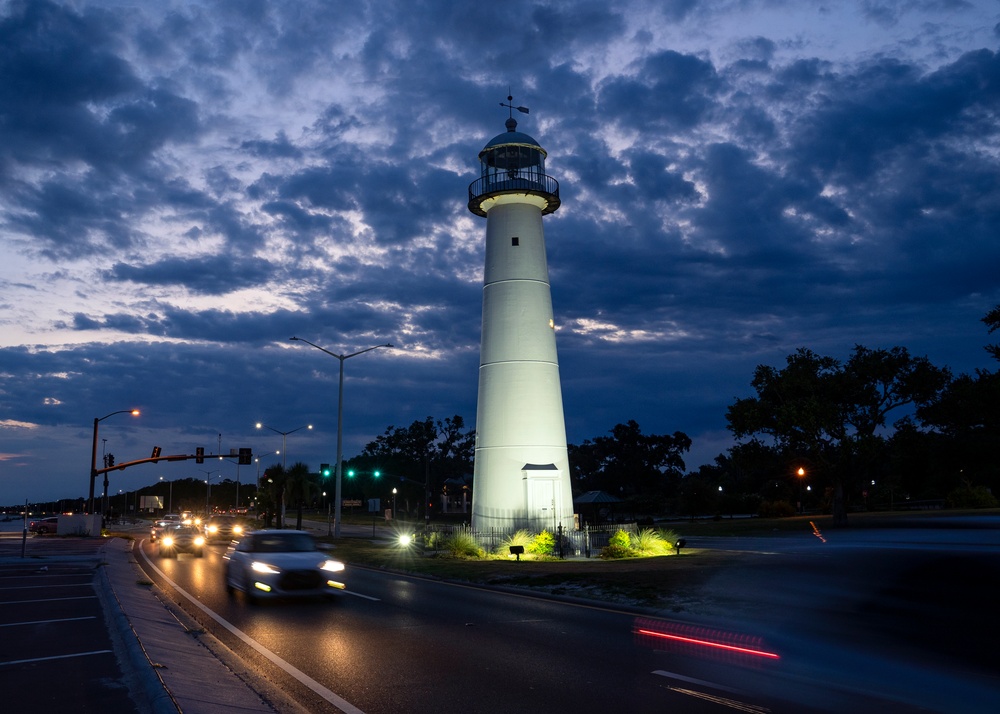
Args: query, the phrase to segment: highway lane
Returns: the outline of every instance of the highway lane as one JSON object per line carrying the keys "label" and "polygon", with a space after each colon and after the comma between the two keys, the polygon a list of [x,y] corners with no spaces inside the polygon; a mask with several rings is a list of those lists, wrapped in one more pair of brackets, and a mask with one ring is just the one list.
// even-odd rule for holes
{"label": "highway lane", "polygon": [[357,568],[350,570],[349,591],[332,602],[287,602],[249,606],[241,593],[232,598],[223,591],[221,547],[212,547],[204,558],[158,559],[152,549],[146,548],[153,565],[201,604],[252,641],[337,697],[331,700],[286,672],[280,672],[255,648],[178,595],[173,598],[250,664],[266,669],[310,711],[409,712],[460,712],[647,711],[673,708],[692,713],[730,711],[736,706],[755,711],[782,711],[778,701],[673,671],[678,658],[635,643],[633,613],[576,605]]}
{"label": "highway lane", "polygon": [[[913,578],[926,561],[924,551],[912,548],[913,558],[900,558],[895,546],[814,537],[810,541],[790,540],[787,548],[769,538],[750,550],[768,554],[723,574],[707,588],[707,601],[730,599],[717,613],[708,607],[706,616],[652,620],[651,635],[636,636],[637,613],[571,604],[357,568],[349,570],[349,591],[334,602],[247,604],[242,596],[228,597],[222,586],[222,546],[213,547],[204,559],[160,560],[153,555],[150,561],[206,610],[185,606],[213,633],[254,666],[266,670],[311,711],[430,712],[678,710],[688,712],[752,711],[763,712],[850,711],[854,712],[975,711],[997,693],[992,672],[976,664],[958,636],[971,624],[963,611],[954,609],[934,627],[923,627],[928,600],[936,601],[947,588],[984,565],[981,552],[971,559],[949,557],[934,587]],[[700,640],[773,652],[781,659],[705,647]],[[961,690],[962,708],[948,709]],[[279,674],[274,660],[288,664]]]}

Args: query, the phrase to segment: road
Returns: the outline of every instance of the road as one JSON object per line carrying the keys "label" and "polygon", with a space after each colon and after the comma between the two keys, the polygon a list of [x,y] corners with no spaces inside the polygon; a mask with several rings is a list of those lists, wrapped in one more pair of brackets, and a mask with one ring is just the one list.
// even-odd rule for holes
{"label": "road", "polygon": [[137,560],[158,584],[251,667],[286,690],[309,711],[381,712],[726,711],[779,712],[993,712],[1000,693],[1000,670],[982,652],[999,633],[992,613],[993,593],[984,589],[984,574],[1000,566],[1000,529],[845,532],[793,538],[690,540],[689,547],[731,548],[756,555],[718,574],[704,589],[701,612],[649,618],[646,613],[569,603],[352,567],[348,590],[336,602],[247,604],[242,596],[228,597],[222,585],[222,546],[215,546],[201,559],[159,560],[148,544],[137,543]]}

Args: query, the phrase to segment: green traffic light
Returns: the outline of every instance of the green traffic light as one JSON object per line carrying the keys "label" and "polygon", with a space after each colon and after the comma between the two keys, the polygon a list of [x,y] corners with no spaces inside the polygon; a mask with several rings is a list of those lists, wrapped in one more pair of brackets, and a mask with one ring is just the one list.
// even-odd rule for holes
{"label": "green traffic light", "polygon": [[379,478],[380,476],[380,472],[379,470],[375,470],[373,473],[373,474],[375,478]]}
{"label": "green traffic light", "polygon": [[354,470],[352,469],[353,470],[348,470],[347,475],[349,478],[353,478],[355,474]]}

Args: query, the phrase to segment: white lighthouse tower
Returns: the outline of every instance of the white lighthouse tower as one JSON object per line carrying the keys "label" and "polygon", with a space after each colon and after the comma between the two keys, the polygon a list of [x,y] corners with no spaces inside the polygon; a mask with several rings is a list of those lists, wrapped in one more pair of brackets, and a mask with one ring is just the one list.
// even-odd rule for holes
{"label": "white lighthouse tower", "polygon": [[573,507],[560,380],[542,217],[560,208],[558,182],[545,173],[546,152],[532,137],[517,131],[512,109],[528,113],[524,107],[513,107],[508,96],[510,112],[506,132],[492,139],[479,154],[481,177],[469,186],[469,211],[487,218],[482,327],[471,525],[478,530],[490,528],[544,530],[573,527]]}

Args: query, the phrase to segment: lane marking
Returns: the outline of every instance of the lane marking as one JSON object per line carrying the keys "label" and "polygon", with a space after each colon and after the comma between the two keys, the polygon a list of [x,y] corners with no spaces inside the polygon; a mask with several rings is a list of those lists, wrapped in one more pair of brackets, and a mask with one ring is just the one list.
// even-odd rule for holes
{"label": "lane marking", "polygon": [[6,601],[0,602],[0,605],[23,604],[34,603],[55,602],[72,600],[91,599],[96,599],[97,595],[91,595],[89,596],[68,597],[58,598],[39,599],[16,601]]}
{"label": "lane marking", "polygon": [[29,589],[52,589],[62,587],[78,587],[90,585],[90,581],[89,579],[77,584],[45,584],[26,586],[22,586],[0,587],[0,591],[20,590]]}
{"label": "lane marking", "polygon": [[99,650],[89,652],[52,656],[37,658],[17,660],[4,662],[0,662],[0,666],[14,665],[47,661],[88,656],[107,654],[113,654],[113,650]]}
{"label": "lane marking", "polygon": [[381,599],[376,597],[367,595],[349,590],[343,590],[342,592],[347,595],[350,595],[361,598],[376,602],[381,602]]}
{"label": "lane marking", "polygon": [[43,620],[29,621],[19,622],[0,624],[0,627],[22,626],[26,625],[49,624],[54,623],[96,619],[96,616],[81,616],[83,617],[63,618],[59,619]]}
{"label": "lane marking", "polygon": [[275,654],[203,604],[176,583],[154,564],[146,554],[140,543],[139,548],[144,560],[154,570],[179,593],[232,634],[318,695],[326,700],[346,714],[364,714],[364,712],[323,685]]}
{"label": "lane marking", "polygon": [[655,670],[651,674],[696,685],[708,687],[733,694],[742,695],[747,694],[740,690],[730,687],[705,680],[694,678],[677,673],[660,670]]}
{"label": "lane marking", "polygon": [[751,714],[766,714],[771,711],[769,708],[713,695],[695,690],[691,690],[677,687],[668,687],[671,691],[725,706],[740,711],[747,712]]}

